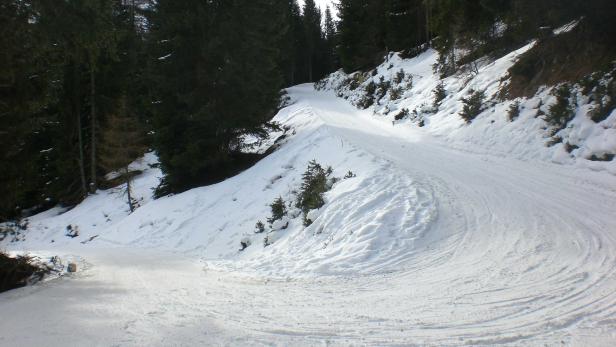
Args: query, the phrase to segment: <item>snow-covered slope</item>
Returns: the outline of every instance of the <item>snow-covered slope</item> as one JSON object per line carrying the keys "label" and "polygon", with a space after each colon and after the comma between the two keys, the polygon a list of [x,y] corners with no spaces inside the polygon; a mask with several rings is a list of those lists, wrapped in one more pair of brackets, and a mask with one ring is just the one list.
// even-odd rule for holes
{"label": "snow-covered slope", "polygon": [[[248,170],[222,183],[151,201],[149,188],[155,185],[160,171],[143,166],[144,174],[136,179],[137,195],[143,198],[142,206],[129,216],[120,191],[100,192],[69,211],[52,210],[31,218],[29,227],[15,243],[5,238],[0,247],[79,259],[80,273],[0,295],[0,311],[11,312],[11,320],[0,320],[0,345],[193,345],[197,344],[306,345],[528,345],[608,346],[616,342],[616,177],[605,171],[593,171],[581,166],[556,165],[529,154],[523,161],[504,154],[508,152],[468,145],[467,138],[447,134],[467,131],[455,117],[428,120],[444,126],[428,130],[375,117],[372,110],[360,111],[330,91],[318,92],[307,84],[289,89],[293,104],[281,111],[275,120],[290,129],[278,150]],[[269,204],[281,196],[290,206],[309,160],[333,167],[333,176],[341,178],[325,196],[326,204],[311,215],[315,223],[304,228],[300,217],[290,218],[287,229],[274,231],[274,244],[264,247],[264,234],[254,234],[254,224],[269,217]],[[414,74],[430,73],[421,59],[431,60],[429,53],[407,69]],[[81,229],[79,238],[64,237],[68,223]],[[248,240],[252,244],[240,253],[240,242]],[[341,179],[350,169],[356,177]],[[416,89],[422,79],[414,77]]]}
{"label": "snow-covered slope", "polygon": [[[282,148],[249,170],[220,184],[196,189],[177,195],[149,202],[149,196],[144,199],[145,205],[129,216],[120,190],[100,192],[66,213],[54,209],[31,218],[28,232],[22,234],[24,241],[10,245],[24,250],[82,244],[95,237],[95,245],[119,245],[187,252],[211,261],[210,267],[217,266],[260,270],[267,274],[289,276],[372,273],[399,269],[399,262],[407,259],[415,241],[423,235],[436,217],[436,203],[430,192],[386,161],[371,155],[335,135],[306,101],[301,101],[282,111],[275,120],[296,133]],[[332,176],[341,178],[327,194],[325,208],[310,214],[316,222],[305,229],[300,218],[287,217],[288,229],[275,231],[269,238],[278,240],[268,248],[263,247],[266,234],[256,234],[254,226],[258,220],[265,221],[270,215],[270,204],[278,197],[284,198],[293,216],[293,201],[301,183],[301,177],[309,162],[314,159],[334,169]],[[145,184],[155,185],[159,170],[146,168],[145,174],[135,180],[140,196],[148,195],[141,187]],[[72,239],[65,236],[67,225],[80,228],[80,236]],[[252,246],[239,253],[240,243],[248,238]],[[342,179],[349,171],[354,172],[354,177]],[[405,233],[393,233],[400,229]]]}
{"label": "snow-covered slope", "polygon": [[[495,61],[479,60],[475,68],[441,80],[433,70],[439,54],[434,50],[429,50],[412,59],[403,59],[397,54],[391,54],[385,62],[369,73],[359,72],[349,75],[339,71],[317,84],[320,90],[333,90],[339,96],[358,106],[365,106],[367,94],[376,103],[368,109],[381,119],[405,127],[422,125],[427,132],[446,141],[449,147],[477,153],[486,153],[523,159],[535,159],[605,171],[616,174],[616,160],[601,161],[595,159],[616,154],[616,111],[599,122],[591,120],[592,112],[597,106],[597,101],[582,93],[582,85],[572,85],[572,100],[575,116],[564,129],[558,130],[543,119],[557,99],[552,94],[554,87],[542,87],[534,97],[503,101],[500,96],[508,82],[508,69],[515,63],[519,56],[533,47],[534,42]],[[466,124],[459,115],[463,108],[462,99],[468,97],[474,91],[485,92],[484,111],[470,124]],[[434,108],[435,91],[440,83],[444,89],[445,97],[438,108]],[[519,103],[519,115],[513,120],[509,120],[509,109],[515,102]],[[409,114],[401,120],[395,120],[403,109]],[[379,95],[381,86],[385,86]]]}
{"label": "snow-covered slope", "polygon": [[[100,191],[96,194],[89,197],[73,209],[68,209],[57,207],[31,217],[27,219],[28,230],[6,238],[3,242],[12,248],[22,248],[26,250],[50,247],[55,248],[76,245],[86,242],[93,236],[98,237],[100,231],[120,223],[128,215],[129,209],[127,204],[123,186],[104,191]],[[131,192],[139,205],[146,205],[152,201],[152,188],[157,185],[161,176],[160,170],[156,168],[157,158],[154,153],[148,153],[143,157],[130,165],[130,170],[144,172],[132,182]],[[75,238],[66,237],[68,225],[72,228],[76,227],[80,236]]]}

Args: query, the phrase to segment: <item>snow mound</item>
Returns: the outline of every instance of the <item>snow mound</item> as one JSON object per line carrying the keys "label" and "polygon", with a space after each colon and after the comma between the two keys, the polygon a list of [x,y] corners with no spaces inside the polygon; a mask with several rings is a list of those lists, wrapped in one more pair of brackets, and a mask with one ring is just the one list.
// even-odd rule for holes
{"label": "snow mound", "polygon": [[325,206],[311,215],[316,221],[304,230],[298,222],[290,224],[286,236],[279,239],[264,252],[255,247],[257,252],[251,252],[239,262],[231,264],[238,269],[254,268],[270,275],[286,274],[290,276],[299,274],[340,275],[370,274],[401,270],[410,257],[419,251],[416,247],[416,241],[421,240],[431,225],[436,216],[435,202],[431,193],[400,173],[389,165],[385,164],[370,168],[364,167],[358,176],[339,183],[327,196],[328,201]]}

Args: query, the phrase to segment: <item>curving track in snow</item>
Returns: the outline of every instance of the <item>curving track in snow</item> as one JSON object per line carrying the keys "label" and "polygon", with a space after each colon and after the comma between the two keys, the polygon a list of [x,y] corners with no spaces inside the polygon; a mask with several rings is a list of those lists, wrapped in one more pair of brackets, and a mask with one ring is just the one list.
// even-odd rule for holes
{"label": "curving track in snow", "polygon": [[[311,107],[312,113],[323,121],[331,135],[388,162],[397,173],[411,177],[415,185],[427,190],[438,205],[438,217],[407,251],[405,263],[395,263],[399,271],[379,275],[284,282],[271,282],[247,296],[242,292],[231,301],[245,303],[226,312],[249,331],[265,333],[264,341],[278,341],[281,337],[310,344],[323,339],[335,343],[446,345],[591,345],[604,346],[616,343],[616,179],[610,175],[537,162],[529,162],[467,153],[446,148],[438,140],[410,129],[396,128],[327,95],[297,87],[294,95]],[[249,304],[245,297],[254,297]]]}
{"label": "curving track in snow", "polygon": [[[384,168],[395,173],[396,179],[389,175],[371,177],[375,185],[389,179],[390,189],[370,191],[370,195],[384,195],[391,204],[376,212],[349,193],[319,218],[337,220],[336,213],[364,211],[346,222],[364,224],[377,219],[381,226],[391,221],[385,209],[422,221],[418,223],[390,224],[390,229],[413,229],[410,237],[388,245],[381,259],[368,259],[365,264],[374,264],[355,276],[352,271],[335,276],[275,278],[261,275],[212,270],[211,265],[165,252],[132,249],[88,250],[86,269],[77,279],[0,297],[0,310],[12,313],[12,322],[0,321],[0,344],[59,345],[63,343],[113,345],[277,344],[282,345],[496,345],[601,346],[616,345],[616,178],[607,174],[537,162],[527,162],[448,149],[437,139],[413,129],[390,126],[332,96],[303,86],[290,90],[300,106],[322,122],[325,135],[347,144],[346,150],[360,150],[386,162]],[[50,316],[32,320],[32,313],[40,307],[49,307]],[[296,245],[305,239],[297,237],[293,251],[311,250],[310,245]],[[280,255],[281,266],[293,261],[293,252]],[[296,254],[301,265],[311,270],[305,254]],[[293,236],[283,241],[293,245]],[[338,254],[348,246],[342,242]]]}
{"label": "curving track in snow", "polygon": [[[561,341],[583,345],[613,343],[616,338],[616,180],[612,176],[553,165],[471,154],[447,149],[436,140],[408,129],[396,129],[346,105],[309,93],[303,96],[336,135],[368,152],[389,162],[412,177],[423,187],[429,187],[439,205],[439,218],[403,271],[394,276],[371,283],[370,297],[375,306],[384,313],[376,335],[382,338],[400,335],[393,343],[412,342],[446,344],[514,343],[536,345],[540,342],[555,344]],[[357,300],[358,306],[364,307],[363,300]]]}

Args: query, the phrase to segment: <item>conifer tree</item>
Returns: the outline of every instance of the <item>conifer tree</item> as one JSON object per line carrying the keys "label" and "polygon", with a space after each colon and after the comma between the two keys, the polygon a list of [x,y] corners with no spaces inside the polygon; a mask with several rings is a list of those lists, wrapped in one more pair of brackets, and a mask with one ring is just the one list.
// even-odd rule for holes
{"label": "conifer tree", "polygon": [[308,81],[308,61],[307,56],[305,53],[305,48],[307,45],[307,38],[305,28],[304,21],[300,7],[297,3],[297,0],[291,0],[292,3],[290,9],[290,29],[288,34],[292,43],[293,74],[290,85],[300,84]]}
{"label": "conifer tree", "polygon": [[307,77],[309,82],[314,82],[319,74],[320,73],[318,63],[319,50],[321,47],[322,38],[321,21],[321,15],[320,11],[316,6],[314,0],[305,0],[303,10],[303,20],[305,33],[306,45],[304,48],[307,72]]}
{"label": "conifer tree", "polygon": [[342,66],[346,72],[350,72],[360,69],[370,67],[377,64],[387,50],[385,42],[385,8],[386,2],[362,0],[341,0],[338,6],[340,20],[338,29],[339,43],[338,51]]}
{"label": "conifer tree", "polygon": [[386,3],[386,45],[389,51],[401,51],[419,46],[427,41],[424,29],[425,25],[425,8],[422,0],[388,0]]}
{"label": "conifer tree", "polygon": [[332,13],[330,7],[328,6],[325,11],[324,22],[324,30],[323,35],[324,39],[323,50],[323,61],[324,73],[329,73],[333,71],[337,68],[338,62],[337,63],[336,44],[337,39],[336,34],[336,24],[333,19]]}
{"label": "conifer tree", "polygon": [[284,33],[280,38],[279,46],[280,54],[280,60],[279,65],[284,77],[284,86],[289,86],[297,84],[301,81],[303,54],[302,50],[304,38],[303,27],[300,8],[296,0],[287,0],[289,1],[279,3],[281,4]]}
{"label": "conifer tree", "polygon": [[[54,3],[38,1],[38,9],[41,14],[41,23],[64,61],[65,72],[63,80],[62,112],[63,125],[74,124],[76,130],[68,132],[76,135],[76,145],[66,144],[66,148],[73,146],[77,148],[78,155],[74,162],[78,163],[79,170],[72,170],[79,172],[83,196],[96,190],[98,177],[97,166],[97,136],[100,114],[99,104],[104,98],[104,94],[113,90],[101,90],[98,85],[104,66],[117,59],[117,50],[118,28],[113,24],[120,1],[90,0],[76,0],[67,2]],[[63,171],[68,172],[69,167],[63,167]],[[62,166],[70,164],[68,160]],[[89,170],[89,178],[85,174]],[[56,19],[63,18],[62,22]]]}
{"label": "conifer tree", "polygon": [[113,4],[105,0],[84,0],[82,10],[87,12],[86,18],[90,20],[80,30],[81,35],[78,36],[78,45],[84,48],[87,59],[89,74],[89,86],[90,93],[89,97],[90,113],[90,177],[89,188],[91,193],[96,192],[98,176],[97,171],[97,134],[99,123],[97,111],[97,104],[99,97],[97,93],[97,83],[96,76],[100,69],[99,65],[102,54],[115,58],[116,39],[115,34],[114,27],[109,24],[113,23]]}
{"label": "conifer tree", "polygon": [[159,44],[153,47],[157,58],[154,67],[155,101],[156,107],[154,117],[155,146],[165,177],[157,193],[162,194],[180,191],[224,177],[227,168],[233,165],[242,147],[241,139],[246,134],[261,136],[265,134],[263,126],[275,113],[283,80],[279,67],[280,55],[278,44],[285,30],[283,14],[277,11],[279,3],[273,0],[259,0],[248,3],[222,0],[205,2],[195,0],[179,2],[168,0],[159,0],[151,19],[152,41]]}
{"label": "conifer tree", "polygon": [[53,173],[49,172],[46,164],[50,146],[49,131],[55,121],[54,116],[47,107],[55,102],[52,81],[56,79],[55,70],[45,65],[52,61],[48,56],[44,33],[40,28],[36,12],[31,1],[3,1],[0,5],[0,26],[2,33],[0,37],[0,118],[0,202],[0,221],[18,216],[21,209],[45,203],[46,196],[44,189]]}

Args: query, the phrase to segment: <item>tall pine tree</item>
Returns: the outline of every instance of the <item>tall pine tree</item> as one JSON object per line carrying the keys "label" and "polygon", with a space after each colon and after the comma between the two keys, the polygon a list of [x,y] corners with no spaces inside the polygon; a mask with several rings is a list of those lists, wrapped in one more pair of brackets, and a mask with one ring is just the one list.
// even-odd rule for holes
{"label": "tall pine tree", "polygon": [[158,44],[153,48],[157,54],[154,70],[156,90],[154,102],[156,106],[154,119],[155,135],[155,145],[165,177],[158,191],[159,195],[179,191],[223,178],[236,163],[241,152],[243,135],[264,136],[264,125],[275,113],[283,80],[278,64],[281,56],[278,45],[286,27],[284,14],[275,0],[260,0],[248,3],[222,0],[206,2],[196,0],[179,2],[168,0],[159,0],[151,20],[153,42]]}
{"label": "tall pine tree", "polygon": [[322,57],[323,75],[331,72],[338,68],[338,62],[336,48],[337,39],[336,24],[333,18],[331,10],[329,6],[325,9],[324,22],[324,29],[323,36],[324,40],[323,44]]}
{"label": "tall pine tree", "polygon": [[386,14],[385,10],[387,3],[379,1],[359,0],[341,0],[338,6],[340,21],[338,30],[339,40],[338,52],[341,60],[341,64],[346,72],[351,72],[359,69],[366,68],[376,65],[383,57],[387,49],[385,40],[386,32]]}
{"label": "tall pine tree", "polygon": [[46,189],[54,175],[49,164],[52,147],[51,134],[56,122],[53,106],[56,101],[54,86],[58,70],[48,65],[57,63],[50,54],[50,46],[40,25],[34,2],[19,0],[1,2],[0,7],[0,27],[3,34],[0,37],[0,45],[2,49],[0,53],[0,174],[0,221],[19,216],[21,209],[44,205],[49,197]]}
{"label": "tall pine tree", "polygon": [[303,10],[303,19],[305,34],[306,45],[304,48],[306,63],[308,82],[314,82],[316,78],[320,73],[318,64],[319,60],[319,50],[321,47],[322,38],[321,21],[321,15],[320,11],[316,6],[314,0],[305,0]]}

